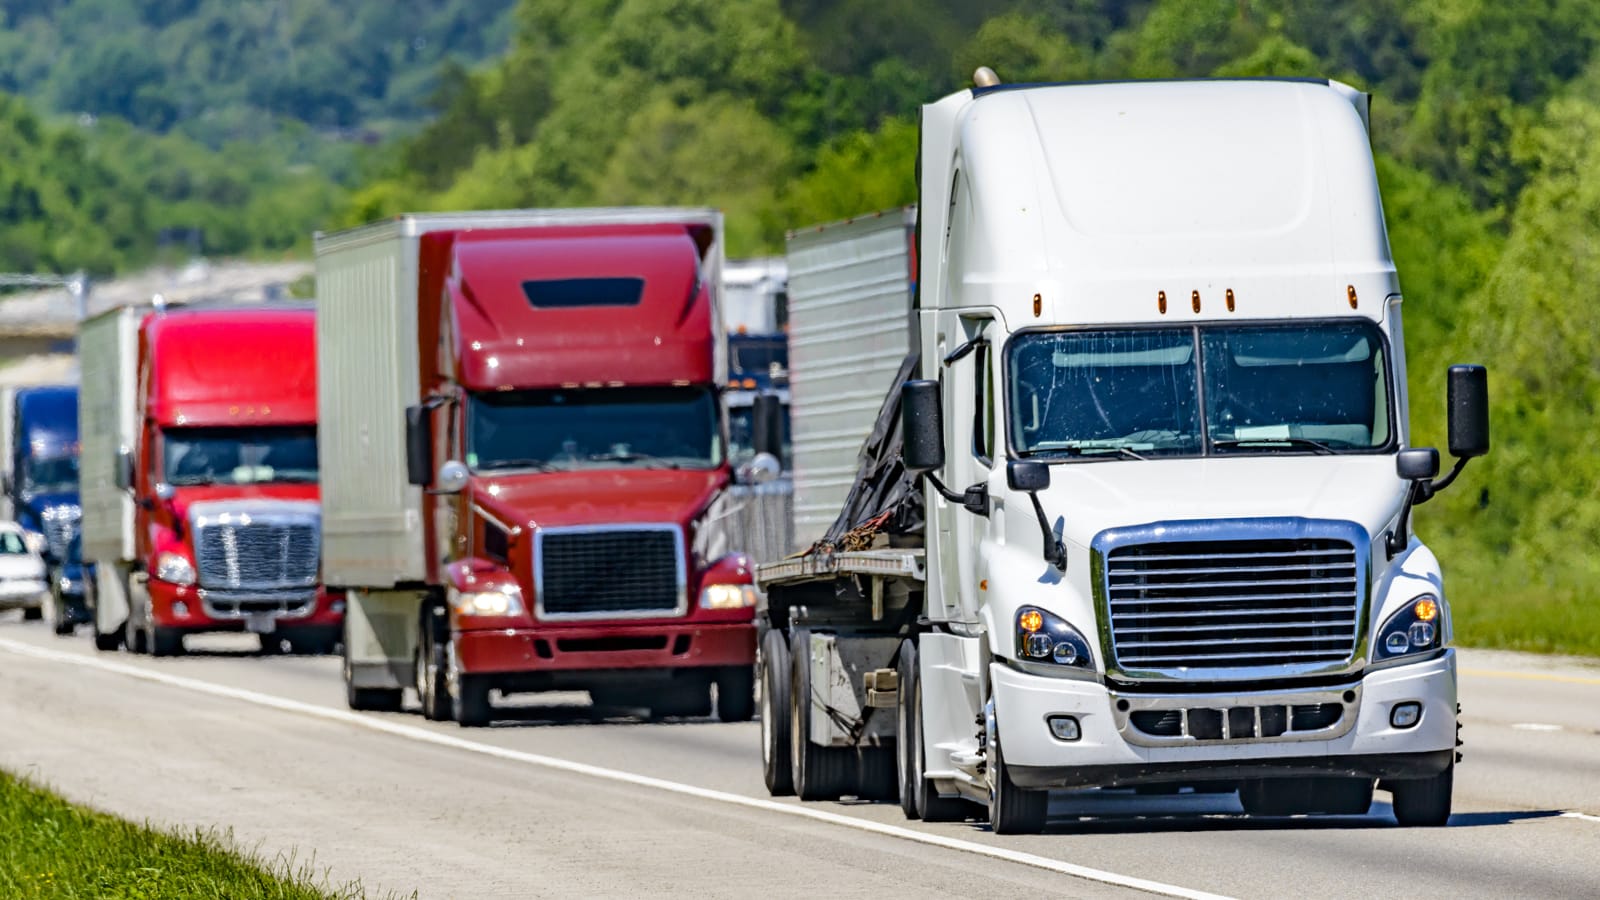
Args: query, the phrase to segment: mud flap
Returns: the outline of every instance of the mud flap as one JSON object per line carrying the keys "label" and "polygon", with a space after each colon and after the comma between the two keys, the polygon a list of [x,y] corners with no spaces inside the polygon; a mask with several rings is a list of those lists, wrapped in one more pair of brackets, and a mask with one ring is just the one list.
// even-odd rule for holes
{"label": "mud flap", "polygon": [[352,590],[348,592],[345,622],[346,656],[349,668],[349,681],[352,687],[389,689],[413,686],[415,649],[419,639],[418,626],[419,608],[425,594],[415,591],[376,591]]}

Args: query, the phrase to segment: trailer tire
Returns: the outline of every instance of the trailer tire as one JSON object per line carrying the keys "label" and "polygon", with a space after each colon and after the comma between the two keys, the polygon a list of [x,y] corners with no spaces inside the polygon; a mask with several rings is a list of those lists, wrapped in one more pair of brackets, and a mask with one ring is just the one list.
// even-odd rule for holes
{"label": "trailer tire", "polygon": [[809,629],[796,629],[790,647],[791,694],[790,699],[791,767],[795,791],[801,800],[837,799],[852,788],[857,768],[853,749],[819,746],[811,741],[810,712],[812,689],[810,677]]}
{"label": "trailer tire", "polygon": [[897,746],[892,744],[887,746],[862,746],[858,748],[858,763],[859,767],[857,795],[862,800],[889,802],[897,801],[901,792],[898,781],[899,769]]}
{"label": "trailer tire", "polygon": [[901,807],[906,819],[933,822],[962,821],[970,812],[969,804],[962,799],[941,797],[925,775],[925,739],[921,728],[922,700],[918,648],[912,640],[902,642],[899,653],[899,686],[897,702],[897,757]]}
{"label": "trailer tire", "polygon": [[120,630],[109,633],[102,633],[96,629],[93,636],[94,646],[98,652],[114,652],[121,648],[123,641],[123,635]]}
{"label": "trailer tire", "polygon": [[43,607],[37,606],[25,607],[23,610],[23,621],[38,621],[42,619],[44,615]]}
{"label": "trailer tire", "polygon": [[1442,772],[1428,778],[1390,782],[1389,786],[1392,796],[1392,808],[1397,821],[1401,826],[1414,827],[1436,827],[1445,825],[1450,817],[1452,802],[1454,761]]}
{"label": "trailer tire", "polygon": [[716,693],[716,711],[721,722],[748,722],[754,717],[754,666],[732,666],[719,669],[715,679]]}
{"label": "trailer tire", "polygon": [[761,682],[761,724],[763,779],[771,796],[793,796],[790,700],[791,667],[789,645],[783,633],[775,629],[767,631],[762,641],[759,667]]}

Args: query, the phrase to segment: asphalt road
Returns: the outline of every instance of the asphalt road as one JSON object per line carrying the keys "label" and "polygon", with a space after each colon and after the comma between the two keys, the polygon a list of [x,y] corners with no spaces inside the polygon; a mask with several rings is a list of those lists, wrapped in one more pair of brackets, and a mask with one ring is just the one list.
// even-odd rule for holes
{"label": "asphalt road", "polygon": [[1055,796],[1047,835],[998,838],[977,822],[935,825],[905,822],[896,805],[771,800],[761,785],[756,724],[658,723],[595,715],[581,694],[545,697],[483,730],[465,730],[406,714],[354,714],[344,709],[337,659],[256,657],[252,637],[208,637],[186,657],[160,660],[94,652],[85,637],[61,639],[10,614],[0,619],[0,768],[29,775],[75,799],[140,821],[231,829],[237,841],[263,854],[313,858],[335,883],[359,878],[367,888],[428,897],[643,896],[750,897],[1130,896],[1153,893],[1247,897],[1600,897],[1600,663],[1464,651],[1462,692],[1465,760],[1456,773],[1455,815],[1447,829],[1402,829],[1393,824],[1383,792],[1366,817],[1243,819],[1232,796],[1142,797],[1114,792]]}

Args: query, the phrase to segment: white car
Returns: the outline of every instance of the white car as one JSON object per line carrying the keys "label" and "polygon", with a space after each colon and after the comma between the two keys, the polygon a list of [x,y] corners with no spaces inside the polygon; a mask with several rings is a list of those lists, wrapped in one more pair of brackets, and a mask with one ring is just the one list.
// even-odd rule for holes
{"label": "white car", "polygon": [[32,620],[42,618],[44,598],[48,593],[45,563],[40,553],[29,544],[21,527],[13,522],[0,522],[0,610],[23,608],[25,619]]}

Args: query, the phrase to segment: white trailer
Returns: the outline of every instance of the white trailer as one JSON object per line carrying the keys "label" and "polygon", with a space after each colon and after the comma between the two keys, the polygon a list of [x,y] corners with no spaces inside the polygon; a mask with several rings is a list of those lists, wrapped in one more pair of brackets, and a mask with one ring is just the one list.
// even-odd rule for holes
{"label": "white trailer", "polygon": [[[1488,449],[1486,376],[1481,366],[1452,366],[1449,383],[1451,473],[1438,481],[1439,452],[1410,445],[1399,281],[1390,255],[1366,127],[1367,96],[1336,82],[1306,79],[1005,86],[981,69],[977,86],[922,108],[914,364],[902,368],[865,437],[841,512],[811,553],[757,567],[767,598],[763,644],[763,761],[769,791],[803,797],[898,795],[909,819],[986,814],[996,832],[1036,832],[1046,826],[1048,790],[1113,787],[1236,790],[1249,814],[1364,813],[1381,786],[1401,824],[1442,825],[1448,817],[1457,743],[1455,655],[1439,563],[1410,530],[1409,514]],[[838,353],[794,358],[794,379],[863,365],[840,342]],[[832,312],[846,337],[874,307],[864,301]]]}
{"label": "white trailer", "polygon": [[82,553],[85,560],[119,561],[96,567],[94,589],[85,593],[93,616],[96,648],[108,651],[118,649],[129,608],[127,571],[117,571],[131,565],[136,553],[133,496],[129,490],[131,450],[136,445],[137,337],[139,323],[151,307],[121,306],[86,320],[81,324],[78,341],[83,376],[79,395],[80,461],[80,503],[82,510]]}

